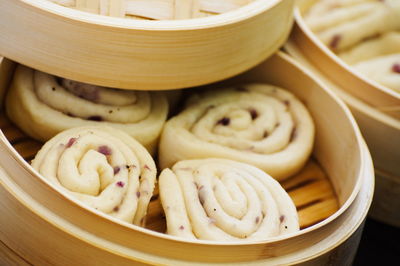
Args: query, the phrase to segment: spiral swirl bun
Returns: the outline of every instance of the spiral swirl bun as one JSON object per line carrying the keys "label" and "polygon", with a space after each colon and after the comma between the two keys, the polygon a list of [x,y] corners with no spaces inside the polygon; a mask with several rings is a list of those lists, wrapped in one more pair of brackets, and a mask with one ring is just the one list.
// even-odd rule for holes
{"label": "spiral swirl bun", "polygon": [[392,32],[381,35],[360,44],[344,52],[338,54],[338,56],[355,69],[367,77],[376,81],[381,84],[398,92],[400,92],[400,31],[396,32]]}
{"label": "spiral swirl bun", "polygon": [[7,97],[6,107],[7,113],[11,120],[32,137],[41,141],[46,141],[60,132],[73,127],[103,125],[110,126],[125,131],[145,146],[150,152],[154,152],[159,136],[168,114],[168,102],[164,93],[156,93],[136,91],[119,90],[91,85],[64,79],[57,80],[54,76],[22,66],[18,66]]}
{"label": "spiral swirl bun", "polygon": [[211,91],[192,97],[189,101],[186,109],[166,123],[160,142],[159,157],[161,168],[170,167],[179,160],[207,158],[224,158],[244,162],[255,166],[263,170],[275,178],[279,180],[289,177],[301,169],[307,160],[312,150],[314,137],[314,127],[312,119],[305,107],[294,95],[280,88],[264,84],[250,84],[241,87],[224,89],[216,91]]}
{"label": "spiral swirl bun", "polygon": [[304,17],[306,22],[323,43],[338,55],[341,59],[366,78],[373,80],[400,93],[400,1],[396,0],[321,0],[312,5],[306,13]]}
{"label": "spiral swirl bun", "polygon": [[316,2],[308,11],[304,17],[311,30],[315,32],[322,42],[329,46],[333,51],[343,51],[366,40],[388,32],[400,30],[400,2],[397,0],[387,0],[383,1],[379,0],[322,0]]}
{"label": "spiral swirl bun", "polygon": [[91,207],[122,220],[139,225],[143,225],[148,205],[154,189],[156,178],[156,169],[155,164],[151,156],[142,145],[125,133],[116,129],[103,126],[99,127],[82,127],[70,129],[59,134],[47,142],[37,154],[31,165],[44,177],[67,193],[70,193],[85,204]]}
{"label": "spiral swirl bun", "polygon": [[172,169],[164,169],[159,178],[159,186],[162,205],[166,215],[168,234],[190,239],[198,239],[222,241],[253,240],[264,240],[272,237],[294,232],[299,230],[298,218],[296,208],[290,197],[277,181],[259,169],[250,165],[223,159],[205,159],[201,160],[193,160],[181,161],[174,165]]}

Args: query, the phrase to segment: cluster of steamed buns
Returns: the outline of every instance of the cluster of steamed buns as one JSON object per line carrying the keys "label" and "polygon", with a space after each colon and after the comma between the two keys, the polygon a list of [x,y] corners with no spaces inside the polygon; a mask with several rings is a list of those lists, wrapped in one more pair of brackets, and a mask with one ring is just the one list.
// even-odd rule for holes
{"label": "cluster of steamed buns", "polygon": [[345,62],[364,76],[381,84],[397,92],[400,92],[400,1],[396,0],[317,0],[304,15],[305,21],[313,32],[315,32],[319,39],[341,58]]}
{"label": "cluster of steamed buns", "polygon": [[[22,66],[18,66],[6,99],[6,111],[10,119],[30,136],[45,143],[32,162],[32,166],[44,177],[63,191],[71,195],[86,205],[119,219],[138,225],[144,226],[148,206],[158,179],[161,202],[166,216],[168,234],[190,239],[201,239],[225,241],[265,239],[299,230],[299,223],[295,205],[278,181],[284,180],[298,172],[308,160],[312,150],[314,139],[314,125],[311,117],[305,106],[291,93],[281,88],[265,84],[247,84],[234,87],[193,92],[183,101],[179,92],[161,92],[129,91],[96,86],[59,78]],[[157,164],[161,173],[157,175],[156,162],[152,156],[158,155]]]}

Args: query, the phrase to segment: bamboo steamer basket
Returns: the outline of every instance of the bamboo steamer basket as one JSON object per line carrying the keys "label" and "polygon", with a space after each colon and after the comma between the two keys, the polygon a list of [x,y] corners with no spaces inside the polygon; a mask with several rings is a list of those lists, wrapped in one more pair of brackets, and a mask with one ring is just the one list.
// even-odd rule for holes
{"label": "bamboo steamer basket", "polygon": [[300,0],[296,2],[297,6],[295,10],[295,25],[291,37],[293,41],[312,64],[316,66],[327,78],[335,82],[341,88],[353,96],[358,98],[378,110],[398,119],[400,119],[400,94],[372,80],[366,78],[355,71],[338,57],[327,47],[326,47],[308,27],[301,15],[307,11],[316,0]]}
{"label": "bamboo steamer basket", "polygon": [[308,8],[313,1],[297,1],[298,6],[295,10],[295,18],[296,22],[288,42],[284,47],[287,51],[309,69],[324,83],[341,97],[349,107],[355,117],[371,153],[375,167],[376,181],[376,191],[370,214],[372,218],[394,226],[400,227],[400,215],[398,211],[400,207],[400,169],[399,165],[400,151],[400,94],[374,82],[366,79],[359,75],[343,62],[318,40],[305,23],[301,15]]}
{"label": "bamboo steamer basket", "polygon": [[201,85],[221,80],[238,74],[258,64],[275,52],[286,40],[293,23],[293,0],[257,0],[235,10],[215,16],[192,19],[161,21],[131,19],[102,16],[64,7],[46,0],[26,0],[22,1],[0,0],[0,18],[5,23],[0,23],[0,54],[15,61],[39,70],[78,81],[119,88],[142,90],[155,90],[174,89]]}
{"label": "bamboo steamer basket", "polygon": [[[242,82],[268,82],[291,90],[307,105],[315,121],[317,134],[313,156],[329,176],[334,190],[326,186],[326,180],[321,180],[308,174],[298,174],[297,180],[289,179],[287,183],[293,183],[299,193],[295,200],[298,210],[301,201],[305,208],[299,211],[300,220],[314,221],[300,231],[288,236],[278,237],[270,240],[246,243],[218,243],[207,241],[182,241],[177,238],[115,220],[95,210],[88,209],[68,195],[61,194],[58,189],[37,174],[24,159],[34,155],[31,151],[39,149],[38,144],[31,140],[23,139],[12,125],[2,120],[0,127],[7,137],[1,133],[0,144],[0,202],[2,213],[0,217],[0,241],[1,259],[5,264],[62,265],[128,265],[137,264],[188,265],[198,265],[206,263],[226,265],[283,265],[292,264],[315,265],[350,265],[355,255],[362,231],[364,221],[371,203],[374,186],[374,174],[371,158],[357,126],[349,110],[336,96],[313,79],[311,74],[286,55],[278,53],[250,71],[224,82],[227,85]],[[0,69],[1,79],[8,79],[12,74],[12,64],[7,59],[3,59]],[[337,199],[340,205],[333,213],[325,213],[337,203]],[[149,215],[157,211],[154,204],[150,206]],[[0,91],[6,92],[6,85]]]}

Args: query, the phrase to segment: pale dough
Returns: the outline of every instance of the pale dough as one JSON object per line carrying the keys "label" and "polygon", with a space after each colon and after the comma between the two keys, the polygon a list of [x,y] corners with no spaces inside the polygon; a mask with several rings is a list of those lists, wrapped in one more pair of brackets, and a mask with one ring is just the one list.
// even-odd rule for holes
{"label": "pale dough", "polygon": [[114,128],[100,126],[96,127],[79,127],[64,131],[47,142],[37,154],[32,163],[33,168],[45,178],[86,205],[124,221],[139,225],[143,225],[148,206],[155,186],[157,170],[154,162],[151,156],[142,145],[125,133]]}
{"label": "pale dough", "polygon": [[400,53],[400,1],[396,0],[387,0],[383,1],[379,0],[322,0],[317,2],[305,13],[304,17],[309,26],[321,40],[325,44],[344,61],[365,77],[381,84],[398,92],[400,91],[400,63],[399,59]]}
{"label": "pale dough", "polygon": [[70,128],[88,125],[101,125],[110,126],[125,131],[145,146],[153,154],[157,146],[158,139],[168,114],[168,102],[165,93],[155,92],[119,90],[95,86],[63,79],[60,85],[54,76],[19,65],[17,68],[6,99],[6,108],[7,114],[11,120],[30,136],[41,141],[46,141],[60,132]]}
{"label": "pale dough", "polygon": [[231,88],[217,89],[195,95],[189,100],[187,108],[166,123],[161,137],[159,149],[159,162],[162,169],[171,166],[181,160],[205,158],[225,158],[243,162],[253,165],[265,171],[277,180],[281,180],[289,177],[301,169],[310,156],[314,140],[314,125],[311,117],[305,106],[290,92],[274,86],[263,84],[248,84]]}
{"label": "pale dough", "polygon": [[196,239],[220,241],[243,241],[266,240],[272,237],[293,233],[299,230],[298,216],[294,203],[278,182],[264,172],[251,165],[223,159],[205,159],[201,160],[193,160],[181,161],[175,164],[172,169],[165,169],[161,174],[159,180],[160,197],[167,221],[167,233],[176,236],[188,239]]}

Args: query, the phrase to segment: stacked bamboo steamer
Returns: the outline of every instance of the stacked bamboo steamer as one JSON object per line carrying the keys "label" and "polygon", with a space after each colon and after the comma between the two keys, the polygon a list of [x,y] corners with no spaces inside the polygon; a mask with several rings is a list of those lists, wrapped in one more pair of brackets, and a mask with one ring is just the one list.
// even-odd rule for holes
{"label": "stacked bamboo steamer", "polygon": [[[0,5],[2,12],[2,20],[0,42],[1,52],[9,58],[42,71],[72,79],[112,87],[134,89],[160,90],[181,88],[205,84],[236,75],[259,63],[279,48],[286,39],[291,28],[293,19],[292,14],[293,0],[255,1],[238,9],[220,15],[190,20],[178,20],[156,21],[129,19],[101,16],[66,8],[44,0],[21,1],[1,0]],[[268,38],[264,38],[265,28],[268,28]],[[160,2],[174,2],[174,0],[161,0]]]}
{"label": "stacked bamboo steamer", "polygon": [[[306,104],[314,119],[317,133],[313,157],[322,167],[329,177],[334,191],[316,175],[304,174],[292,185],[298,195],[296,205],[300,208],[299,215],[306,221],[313,221],[297,233],[264,241],[241,243],[218,243],[207,241],[183,241],[178,238],[116,220],[98,211],[88,208],[44,179],[24,160],[37,150],[31,139],[18,135],[19,141],[13,141],[17,129],[5,117],[1,117],[0,160],[0,201],[2,212],[0,216],[1,263],[26,265],[120,265],[145,264],[196,265],[207,263],[232,264],[293,264],[316,265],[330,264],[350,265],[355,255],[366,215],[371,203],[374,186],[374,174],[370,155],[350,111],[337,97],[318,82],[313,74],[282,53],[272,55],[285,40],[291,27],[293,0],[256,1],[234,11],[221,15],[190,20],[172,21],[143,21],[99,16],[61,7],[46,1],[11,1],[1,0],[0,5],[1,19],[8,20],[8,27],[0,26],[0,53],[15,61],[49,73],[85,82],[128,89],[167,89],[201,85],[241,74],[210,87],[250,82],[264,82],[283,87],[292,92]],[[15,63],[2,57],[0,67],[0,95],[4,97],[13,74]],[[335,205],[337,200],[340,206],[334,212],[326,214],[327,206]],[[158,213],[155,206],[149,213]]]}
{"label": "stacked bamboo steamer", "polygon": [[315,74],[322,81],[342,98],[351,110],[359,126],[369,148],[374,162],[376,181],[376,187],[374,199],[370,213],[371,217],[382,222],[399,227],[400,223],[400,215],[398,211],[400,207],[400,169],[399,165],[400,151],[400,94],[380,84],[361,75],[345,63],[323,44],[309,28],[304,20],[303,15],[316,1],[310,0],[297,1],[298,5],[295,12],[296,23],[286,46],[287,51]]}

